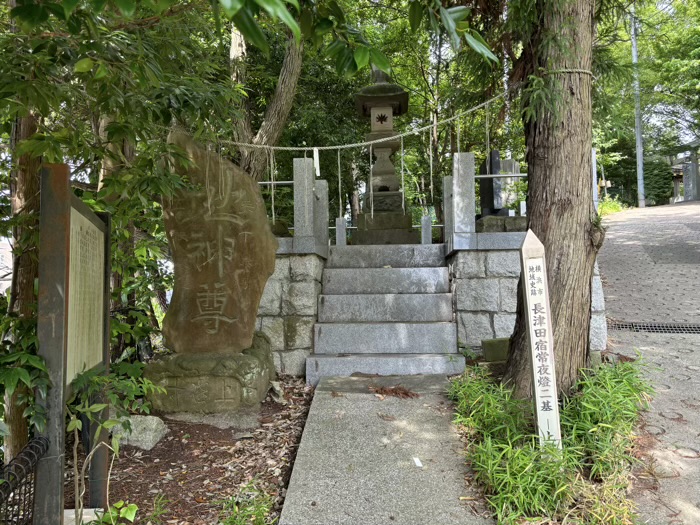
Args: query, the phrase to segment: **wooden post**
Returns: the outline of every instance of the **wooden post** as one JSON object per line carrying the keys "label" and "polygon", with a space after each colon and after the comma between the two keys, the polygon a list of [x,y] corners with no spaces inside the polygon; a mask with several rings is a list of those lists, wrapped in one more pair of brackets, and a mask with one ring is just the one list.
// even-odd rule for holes
{"label": "wooden post", "polygon": [[541,446],[551,442],[561,449],[561,436],[553,343],[552,326],[544,246],[532,231],[529,229],[521,248],[521,257],[523,289],[528,322],[528,339],[530,350],[533,392],[537,422]]}
{"label": "wooden post", "polygon": [[[51,383],[46,400],[37,400],[46,409],[47,417],[46,431],[42,434],[49,439],[49,450],[37,465],[34,504],[34,524],[39,525],[63,524],[65,448],[65,402],[70,390],[70,383],[77,373],[100,365],[109,366],[109,216],[97,217],[71,190],[68,166],[47,164],[43,166],[41,176],[41,197],[39,269],[38,326],[39,355],[45,359]],[[94,456],[90,471],[90,502],[92,506],[106,506],[108,451],[102,446]],[[107,436],[104,432],[97,440],[104,440]]]}

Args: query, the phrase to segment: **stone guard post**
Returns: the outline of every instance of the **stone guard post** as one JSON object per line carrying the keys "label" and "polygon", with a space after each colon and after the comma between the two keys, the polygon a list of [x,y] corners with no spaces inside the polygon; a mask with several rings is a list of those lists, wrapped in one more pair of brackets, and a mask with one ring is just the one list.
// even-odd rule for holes
{"label": "stone guard post", "polygon": [[443,178],[444,218],[446,251],[447,255],[456,250],[476,249],[475,200],[475,158],[473,153],[460,153],[453,156],[453,175]]}
{"label": "stone guard post", "polygon": [[[98,216],[72,193],[67,165],[43,165],[41,176],[41,193],[38,320],[39,355],[45,359],[51,383],[46,400],[38,400],[47,410],[47,426],[43,435],[49,439],[49,449],[37,466],[34,505],[34,524],[39,525],[63,524],[64,508],[65,424],[65,403],[70,383],[77,373],[102,364],[109,365],[110,229],[109,215]],[[100,446],[93,457],[90,470],[90,506],[104,508],[106,504],[108,449]],[[91,441],[95,429],[90,429]]]}
{"label": "stone guard post", "polygon": [[280,245],[281,250],[277,253],[315,253],[325,258],[328,254],[329,235],[328,230],[329,221],[328,200],[328,185],[327,181],[315,178],[315,172],[313,159],[307,158],[295,158],[293,162],[294,182],[294,235],[292,239],[292,249],[288,252]]}

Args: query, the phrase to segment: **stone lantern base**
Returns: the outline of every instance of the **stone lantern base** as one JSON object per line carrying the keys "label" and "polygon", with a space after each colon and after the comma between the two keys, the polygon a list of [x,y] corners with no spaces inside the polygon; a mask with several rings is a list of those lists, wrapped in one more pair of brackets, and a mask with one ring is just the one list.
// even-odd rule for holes
{"label": "stone lantern base", "polygon": [[353,236],[353,244],[362,245],[391,244],[421,244],[421,234],[420,230],[412,228],[412,219],[410,207],[404,211],[402,207],[403,195],[401,191],[384,191],[382,192],[374,192],[373,196],[374,208],[374,215],[372,216],[370,202],[365,202],[362,213],[358,215],[358,228]]}

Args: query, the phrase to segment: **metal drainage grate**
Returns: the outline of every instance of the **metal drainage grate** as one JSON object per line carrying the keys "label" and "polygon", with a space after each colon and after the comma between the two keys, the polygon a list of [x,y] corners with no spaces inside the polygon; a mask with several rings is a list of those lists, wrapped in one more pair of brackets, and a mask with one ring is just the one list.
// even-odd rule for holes
{"label": "metal drainage grate", "polygon": [[608,330],[617,331],[647,332],[652,333],[675,334],[700,334],[700,324],[674,323],[637,322],[612,321],[608,319],[607,322]]}

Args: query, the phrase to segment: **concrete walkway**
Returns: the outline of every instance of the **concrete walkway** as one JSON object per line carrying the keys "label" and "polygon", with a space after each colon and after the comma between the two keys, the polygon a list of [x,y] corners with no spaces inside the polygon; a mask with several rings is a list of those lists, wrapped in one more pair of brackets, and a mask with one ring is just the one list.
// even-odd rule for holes
{"label": "concrete walkway", "polygon": [[[652,407],[646,418],[647,445],[651,446],[648,458],[638,472],[632,497],[638,506],[640,523],[656,525],[699,525],[700,518],[700,335],[688,333],[659,333],[610,330],[609,335],[609,350],[632,357],[638,350],[649,365],[648,374],[656,389]],[[608,229],[606,240],[599,257],[599,265],[603,279],[608,317],[617,321],[656,323],[688,323],[700,326],[700,201],[623,212],[610,216],[604,221]]]}
{"label": "concrete walkway", "polygon": [[[446,398],[447,378],[437,376],[323,378],[316,390],[293,471],[279,525],[492,525],[494,520],[478,517],[470,505],[482,498],[466,484],[467,470],[464,459],[464,445],[452,425],[453,407]],[[396,386],[400,385],[421,397],[399,398],[374,393],[371,388]]]}

